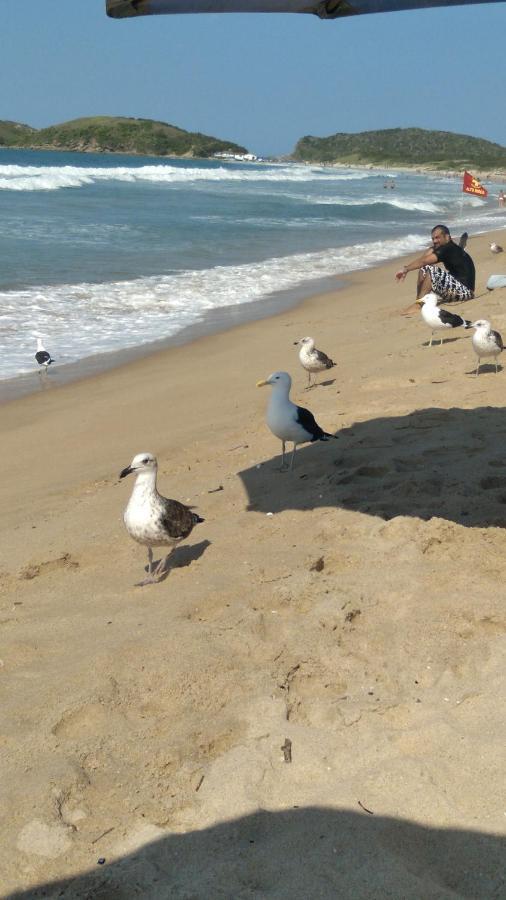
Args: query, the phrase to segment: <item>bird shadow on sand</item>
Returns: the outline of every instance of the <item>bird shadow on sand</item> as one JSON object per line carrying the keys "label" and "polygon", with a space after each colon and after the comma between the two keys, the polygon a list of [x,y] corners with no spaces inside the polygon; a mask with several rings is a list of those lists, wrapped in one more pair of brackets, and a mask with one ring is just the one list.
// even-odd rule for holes
{"label": "bird shadow on sand", "polygon": [[[440,337],[436,336],[433,340],[432,348],[437,347],[459,341],[462,338],[456,337],[444,337],[442,343]],[[430,342],[430,338],[421,345],[424,347],[431,347]]]}
{"label": "bird shadow on sand", "polygon": [[[495,364],[493,363],[482,363],[480,366],[479,374],[477,377],[487,374],[487,373],[500,374],[498,373],[502,372],[504,367],[499,363],[497,369],[497,373],[496,373]],[[472,367],[474,368],[464,374],[468,375],[476,376],[476,367]]]}
{"label": "bird shadow on sand", "polygon": [[261,513],[334,507],[356,511],[387,520],[399,516],[411,516],[426,520],[437,516],[469,527],[506,526],[506,409],[481,407],[470,410],[425,408],[403,416],[383,417],[356,423],[336,433],[339,440],[305,445],[297,450],[294,471],[279,472],[281,458],[277,457],[238,473],[247,494],[247,510]]}
{"label": "bird shadow on sand", "polygon": [[[165,580],[173,569],[187,567],[193,562],[200,558],[212,543],[206,539],[196,544],[177,547],[170,553],[166,557],[164,567],[156,583],[159,583]],[[160,560],[153,560],[153,567],[159,564]],[[145,571],[148,572],[148,566],[145,566]]]}
{"label": "bird shadow on sand", "polygon": [[136,896],[152,900],[212,900],[238,898],[277,898],[281,900],[346,900],[393,900],[449,900],[453,898],[488,899],[503,897],[506,840],[498,835],[467,829],[427,827],[408,820],[362,812],[316,807],[296,808],[273,812],[263,810],[196,831],[167,834],[125,855],[108,857],[106,840],[99,849],[90,846],[89,870],[66,878],[9,894],[9,900],[127,900]]}

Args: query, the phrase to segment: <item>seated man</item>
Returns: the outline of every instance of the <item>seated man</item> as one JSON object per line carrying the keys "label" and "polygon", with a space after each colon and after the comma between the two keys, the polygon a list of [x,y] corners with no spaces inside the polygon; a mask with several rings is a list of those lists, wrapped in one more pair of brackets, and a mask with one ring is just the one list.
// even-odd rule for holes
{"label": "seated man", "polygon": [[[431,230],[432,246],[422,256],[405,266],[395,276],[398,281],[403,281],[409,271],[419,270],[417,282],[417,300],[429,292],[434,292],[443,300],[447,302],[468,300],[474,298],[475,280],[475,269],[473,261],[467,252],[452,240],[449,229],[443,225],[437,225]],[[413,312],[418,307],[415,303],[403,311],[405,315]],[[445,269],[440,268],[439,263],[444,263]]]}

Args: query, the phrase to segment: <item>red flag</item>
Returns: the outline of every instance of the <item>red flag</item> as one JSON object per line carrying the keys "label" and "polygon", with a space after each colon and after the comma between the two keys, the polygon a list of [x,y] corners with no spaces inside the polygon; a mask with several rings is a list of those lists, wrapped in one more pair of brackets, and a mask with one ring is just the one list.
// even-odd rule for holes
{"label": "red flag", "polygon": [[463,178],[463,184],[462,191],[478,196],[483,197],[488,197],[488,192],[486,188],[484,188],[480,181],[468,172],[465,170]]}

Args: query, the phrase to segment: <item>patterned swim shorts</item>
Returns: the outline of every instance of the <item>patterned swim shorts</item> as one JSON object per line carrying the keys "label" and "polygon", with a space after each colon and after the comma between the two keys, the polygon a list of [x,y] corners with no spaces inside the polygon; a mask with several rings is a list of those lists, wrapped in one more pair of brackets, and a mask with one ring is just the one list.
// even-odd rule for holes
{"label": "patterned swim shorts", "polygon": [[429,265],[421,268],[422,275],[430,274],[433,292],[447,302],[472,299],[474,295],[472,291],[456,279],[445,270],[436,265]]}

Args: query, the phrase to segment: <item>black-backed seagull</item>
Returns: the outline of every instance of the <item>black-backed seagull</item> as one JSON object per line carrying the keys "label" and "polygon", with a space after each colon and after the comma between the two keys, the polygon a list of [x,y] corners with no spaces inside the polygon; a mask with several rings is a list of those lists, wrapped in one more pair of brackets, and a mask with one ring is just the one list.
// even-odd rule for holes
{"label": "black-backed seagull", "polygon": [[[438,302],[440,298],[435,293],[431,292],[416,301],[421,307],[422,318],[431,329],[431,337],[429,345],[432,346],[433,339],[435,331],[460,327],[467,329],[471,327],[471,322],[456,314],[450,312],[437,306]],[[441,334],[440,346],[443,342],[443,338]]]}
{"label": "black-backed seagull", "polygon": [[475,374],[478,376],[482,358],[493,357],[494,359],[496,374],[498,371],[497,359],[504,348],[502,337],[497,331],[493,330],[489,321],[481,319],[472,323],[471,327],[475,329],[472,339],[473,348],[478,358],[478,365]]}
{"label": "black-backed seagull", "polygon": [[134,540],[148,547],[148,578],[138,584],[156,583],[165,571],[166,558],[161,559],[156,569],[152,572],[153,562],[152,547],[168,546],[172,548],[189,536],[195,525],[205,520],[193,512],[185,505],[177,501],[163,497],[157,492],[157,460],[150,452],[136,454],[129,466],[122,470],[119,477],[123,478],[132,473],[137,475],[130,499],[124,513],[124,521],[127,531]]}
{"label": "black-backed seagull", "polygon": [[282,441],[282,469],[285,469],[285,442],[293,442],[293,450],[291,458],[290,468],[293,469],[296,446],[308,442],[325,441],[336,436],[324,431],[317,423],[313,415],[310,411],[291,402],[289,396],[292,381],[290,376],[287,372],[279,371],[272,374],[265,380],[257,382],[257,387],[270,385],[272,390],[267,409],[266,422],[272,433]]}
{"label": "black-backed seagull", "polygon": [[37,350],[35,354],[35,358],[39,366],[44,367],[47,371],[47,367],[55,361],[52,358],[50,353],[44,348],[43,343],[40,337],[37,340]]}
{"label": "black-backed seagull", "polygon": [[337,365],[325,353],[315,348],[315,343],[313,337],[305,337],[293,343],[300,346],[299,359],[302,366],[308,373],[308,389],[311,385],[311,374],[320,372],[331,368]]}

